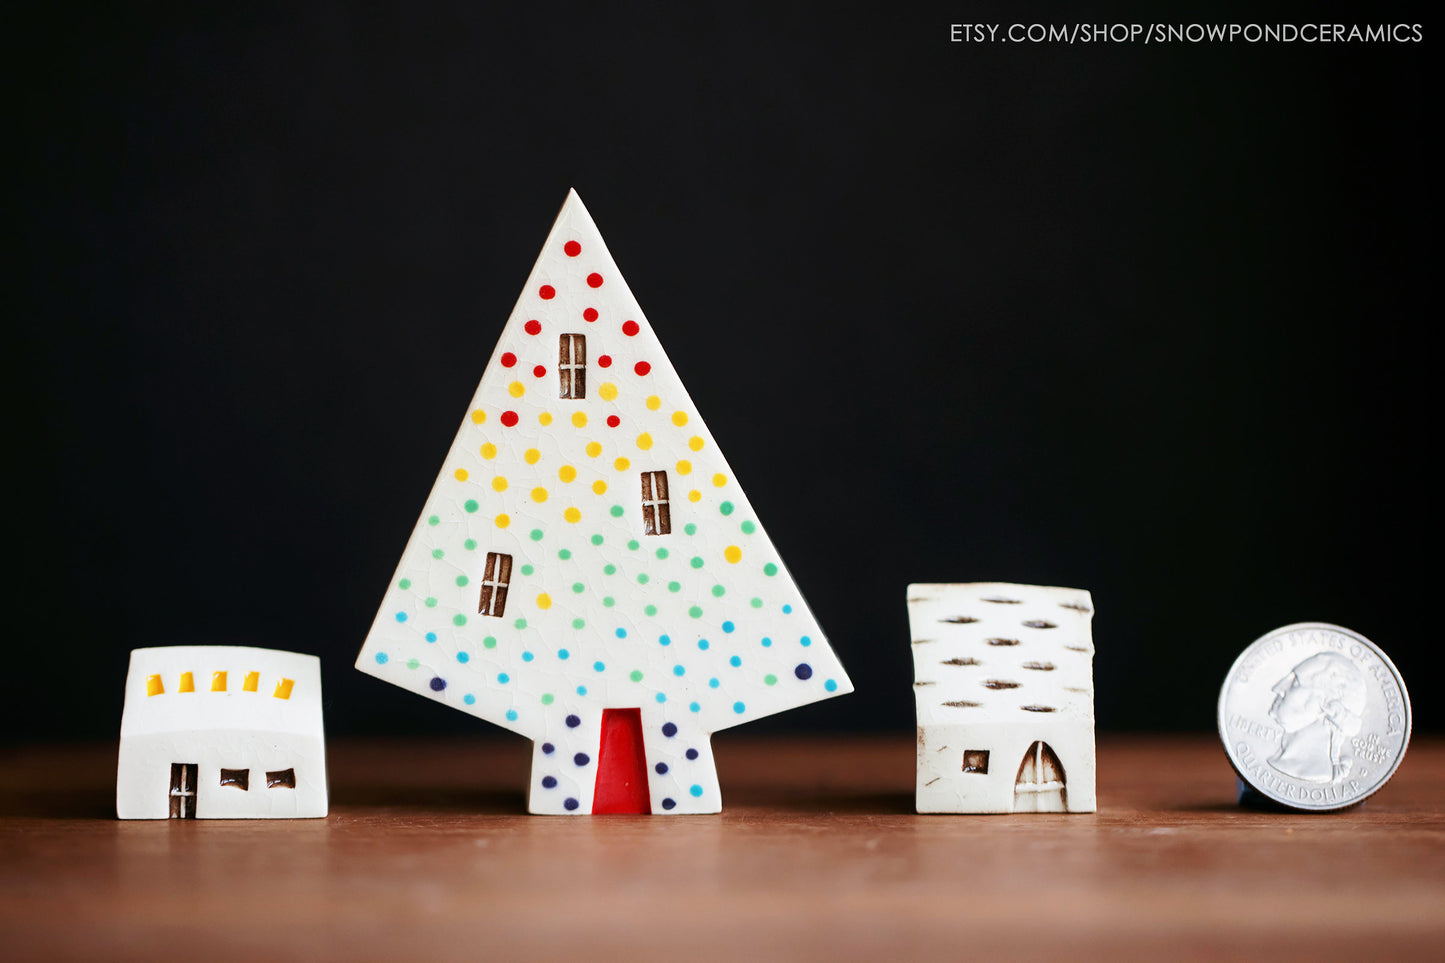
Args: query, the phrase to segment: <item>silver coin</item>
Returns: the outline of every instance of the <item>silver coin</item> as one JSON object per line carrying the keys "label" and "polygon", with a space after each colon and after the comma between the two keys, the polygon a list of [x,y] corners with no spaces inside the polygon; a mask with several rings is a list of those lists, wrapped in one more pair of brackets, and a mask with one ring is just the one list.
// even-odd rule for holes
{"label": "silver coin", "polygon": [[1396,770],[1409,743],[1411,715],[1407,690],[1398,671],[1385,653],[1359,633],[1327,623],[1299,623],[1278,628],[1255,641],[1240,654],[1224,681],[1218,704],[1218,730],[1231,762],[1241,779],[1264,797],[1294,809],[1317,811],[1340,809],[1358,803],[1380,788]]}

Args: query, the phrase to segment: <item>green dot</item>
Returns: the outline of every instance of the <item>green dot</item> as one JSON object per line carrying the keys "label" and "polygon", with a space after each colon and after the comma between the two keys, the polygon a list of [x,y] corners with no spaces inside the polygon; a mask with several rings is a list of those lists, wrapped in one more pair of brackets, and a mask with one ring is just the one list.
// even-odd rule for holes
{"label": "green dot", "polygon": [[411,586],[411,580],[407,578],[402,578],[398,583],[398,587],[403,590],[408,590]]}
{"label": "green dot", "polygon": [[615,599],[609,596],[603,598],[604,607],[612,608],[615,604]]}
{"label": "green dot", "polygon": [[551,705],[555,701],[553,695],[549,693],[542,695],[540,700],[543,705]]}
{"label": "green dot", "polygon": [[464,509],[469,513],[475,513],[479,508],[479,502],[474,499],[469,499],[464,504]]}
{"label": "green dot", "polygon": [[532,575],[535,570],[533,566],[530,563],[522,565],[520,570],[523,575],[528,576]]}
{"label": "green dot", "polygon": [[579,630],[585,627],[585,621],[581,618],[574,618],[571,623],[573,628]]}
{"label": "green dot", "polygon": [[475,550],[477,543],[475,539],[469,538],[464,541],[464,547],[468,550]]}
{"label": "green dot", "polygon": [[775,685],[777,681],[777,675],[769,674],[764,677],[764,681],[766,685],[771,686]]}
{"label": "green dot", "polygon": [[606,575],[611,575],[615,574],[617,570],[615,565],[608,563],[610,564],[605,565],[603,570]]}
{"label": "green dot", "polygon": [[695,605],[689,608],[689,616],[695,619],[701,617],[703,613],[701,607]]}
{"label": "green dot", "polygon": [[636,551],[640,547],[640,543],[635,540],[630,540],[627,544],[627,548],[632,551]]}
{"label": "green dot", "polygon": [[427,521],[430,526],[435,526],[439,524],[440,520],[439,516],[435,515],[431,515]]}
{"label": "green dot", "polygon": [[703,568],[704,562],[702,557],[698,556],[694,556],[690,561],[690,565],[695,569]]}
{"label": "green dot", "polygon": [[408,660],[406,664],[409,669],[415,669],[419,668],[420,664],[420,660],[415,658]]}
{"label": "green dot", "polygon": [[431,554],[434,559],[440,559],[444,557],[444,551],[439,548],[433,550]]}
{"label": "green dot", "polygon": [[585,590],[585,583],[577,582],[572,584],[572,592],[580,594]]}
{"label": "green dot", "polygon": [[530,538],[534,541],[540,541],[543,537],[543,531],[537,527],[530,531]]}
{"label": "green dot", "polygon": [[751,607],[756,609],[763,607],[763,599],[754,597],[750,601]]}
{"label": "green dot", "polygon": [[755,523],[751,520],[746,520],[740,525],[741,531],[745,534],[753,534],[756,529]]}
{"label": "green dot", "polygon": [[725,516],[731,515],[734,510],[734,505],[729,501],[723,501],[719,507],[719,511]]}
{"label": "green dot", "polygon": [[669,554],[668,550],[665,547],[657,549],[656,556],[659,560],[664,560],[668,558]]}
{"label": "green dot", "polygon": [[633,670],[628,677],[634,682],[640,682],[643,677],[643,673],[639,670]]}
{"label": "green dot", "polygon": [[637,582],[643,585],[647,584],[650,580],[648,575],[645,573],[640,573],[637,577]]}
{"label": "green dot", "polygon": [[469,582],[468,576],[463,575],[458,575],[455,580],[457,586],[461,587],[466,586]]}
{"label": "green dot", "polygon": [[777,574],[778,568],[776,564],[769,562],[764,567],[763,572],[768,576],[773,576]]}
{"label": "green dot", "polygon": [[452,620],[454,625],[459,626],[465,625],[467,620],[465,615],[461,614],[458,614],[453,616]]}
{"label": "green dot", "polygon": [[517,618],[514,623],[514,627],[519,630],[524,630],[527,626],[527,620],[524,618]]}
{"label": "green dot", "polygon": [[594,534],[589,541],[595,546],[600,546],[604,540],[602,535],[598,534]]}
{"label": "green dot", "polygon": [[494,649],[497,644],[496,638],[492,636],[486,636],[482,643],[485,649]]}
{"label": "green dot", "polygon": [[562,560],[567,560],[571,558],[572,554],[570,550],[563,548],[558,553],[558,558]]}
{"label": "green dot", "polygon": [[691,536],[696,534],[697,530],[696,524],[690,522],[685,525],[684,530],[687,535]]}
{"label": "green dot", "polygon": [[623,507],[619,505],[613,505],[610,510],[610,514],[614,517],[621,517],[624,513]]}
{"label": "green dot", "polygon": [[681,583],[676,581],[669,582],[667,587],[670,592],[675,593],[681,590]]}
{"label": "green dot", "polygon": [[429,608],[434,608],[437,604],[437,599],[434,597],[427,597],[424,601],[424,605]]}
{"label": "green dot", "polygon": [[656,615],[658,610],[656,606],[650,604],[645,607],[644,612],[648,617],[652,617]]}
{"label": "green dot", "polygon": [[726,589],[720,584],[715,584],[712,588],[712,595],[715,597],[722,597],[725,593]]}

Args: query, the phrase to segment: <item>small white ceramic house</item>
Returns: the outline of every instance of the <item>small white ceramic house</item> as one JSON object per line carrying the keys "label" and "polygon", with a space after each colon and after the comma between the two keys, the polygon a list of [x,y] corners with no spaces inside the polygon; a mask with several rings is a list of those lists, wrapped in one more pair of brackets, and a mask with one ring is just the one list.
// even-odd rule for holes
{"label": "small white ceramic house", "polygon": [[1002,583],[965,584],[915,584],[908,587],[918,732],[917,809],[922,813],[1089,812],[1096,811],[1091,619],[1094,609],[1088,591]]}
{"label": "small white ceramic house", "polygon": [[713,732],[852,690],[852,686],[575,191],[569,194],[491,357],[409,540],[356,664],[362,671],[518,733],[535,743],[528,806],[536,814],[719,812],[721,797],[708,738]]}
{"label": "small white ceramic house", "polygon": [[133,649],[126,685],[117,780],[117,813],[121,819],[270,818],[324,817],[328,806],[319,663],[315,656],[261,648],[224,646],[176,646]]}

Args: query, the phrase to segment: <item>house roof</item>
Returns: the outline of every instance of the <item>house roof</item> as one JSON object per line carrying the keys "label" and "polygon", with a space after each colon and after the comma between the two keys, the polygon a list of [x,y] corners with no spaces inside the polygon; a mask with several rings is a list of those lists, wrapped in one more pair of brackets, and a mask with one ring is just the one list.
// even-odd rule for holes
{"label": "house roof", "polygon": [[1002,583],[910,584],[907,595],[915,673],[915,694],[918,724],[987,722],[1052,718],[1093,719],[1092,643],[1091,626],[1093,607],[1090,594],[1084,590]]}
{"label": "house roof", "polygon": [[323,731],[319,659],[314,656],[264,648],[235,646],[173,646],[133,649],[126,684],[121,736],[193,730],[237,729],[321,735]]}
{"label": "house roof", "polygon": [[[579,198],[571,191],[504,328],[403,554],[356,664],[361,670],[535,739],[561,706],[605,708],[661,704],[709,732],[852,690],[851,684]],[[479,614],[480,593],[488,552],[511,555],[512,571],[503,617]],[[642,472],[667,472],[671,533],[645,534]],[[585,398],[561,399],[561,335],[585,337]],[[775,422],[751,437],[786,430]]]}

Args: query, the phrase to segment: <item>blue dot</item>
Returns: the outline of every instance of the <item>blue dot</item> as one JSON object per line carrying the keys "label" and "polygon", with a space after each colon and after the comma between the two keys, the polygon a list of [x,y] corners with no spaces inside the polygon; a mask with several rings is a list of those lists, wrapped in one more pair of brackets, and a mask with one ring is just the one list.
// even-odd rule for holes
{"label": "blue dot", "polygon": [[548,742],[541,745],[541,750],[544,754],[549,755],[554,752],[555,748],[553,744]]}
{"label": "blue dot", "polygon": [[689,748],[685,753],[687,760],[696,760],[700,753],[694,748]]}
{"label": "blue dot", "polygon": [[434,691],[440,692],[444,690],[447,684],[445,680],[440,677],[433,677],[430,681],[430,688]]}
{"label": "blue dot", "polygon": [[803,647],[807,647],[811,645],[811,638],[805,635],[800,638],[800,643]]}
{"label": "blue dot", "polygon": [[737,655],[733,655],[729,660],[730,664],[734,667],[740,667],[742,663],[741,657]]}
{"label": "blue dot", "polygon": [[406,612],[400,611],[395,614],[395,618],[397,622],[402,623],[406,621],[408,617]]}
{"label": "blue dot", "polygon": [[695,702],[689,703],[689,710],[694,713],[700,712],[701,707],[699,703]]}
{"label": "blue dot", "polygon": [[667,698],[664,693],[659,692],[655,696],[655,701],[660,704],[665,703]]}
{"label": "blue dot", "polygon": [[689,793],[695,797],[701,797],[703,793],[703,788],[699,785],[695,784],[689,788]]}
{"label": "blue dot", "polygon": [[529,651],[524,651],[522,654],[522,658],[524,662],[528,662],[533,661],[534,657],[533,653]]}
{"label": "blue dot", "polygon": [[585,686],[578,685],[576,691],[579,696],[584,696],[587,694],[587,690]]}
{"label": "blue dot", "polygon": [[456,657],[458,662],[465,663],[469,661],[469,653],[463,651],[457,653]]}
{"label": "blue dot", "polygon": [[674,666],[673,671],[674,676],[682,677],[685,673],[685,667],[680,664]]}
{"label": "blue dot", "polygon": [[509,709],[505,714],[505,718],[509,721],[515,721],[518,717],[517,711],[513,709]]}
{"label": "blue dot", "polygon": [[792,611],[792,606],[789,604],[785,604],[782,608],[783,614],[790,614]]}
{"label": "blue dot", "polygon": [[464,703],[469,706],[475,704],[476,699],[473,694],[467,693],[469,694],[464,695],[463,700]]}
{"label": "blue dot", "polygon": [[574,798],[569,797],[565,799],[563,804],[565,809],[569,811],[575,811],[579,806],[579,802]]}
{"label": "blue dot", "polygon": [[564,648],[558,651],[557,655],[560,660],[567,660],[570,656],[570,651]]}
{"label": "blue dot", "polygon": [[660,775],[665,775],[669,770],[669,766],[664,762],[658,762],[655,767],[655,771]]}
{"label": "blue dot", "polygon": [[590,757],[585,753],[578,753],[574,755],[574,764],[580,767],[588,765],[590,762]]}
{"label": "blue dot", "polygon": [[593,667],[595,671],[600,672],[605,671],[605,664],[600,661],[594,662]]}
{"label": "blue dot", "polygon": [[706,651],[710,646],[710,642],[706,639],[700,639],[698,643],[698,649]]}
{"label": "blue dot", "polygon": [[730,621],[724,621],[722,624],[722,628],[725,633],[732,633],[735,629],[734,623]]}
{"label": "blue dot", "polygon": [[813,671],[810,665],[805,662],[796,666],[794,672],[796,677],[801,680],[807,680],[812,677]]}
{"label": "blue dot", "polygon": [[550,789],[557,787],[558,781],[554,776],[548,775],[541,780],[541,784],[543,788]]}
{"label": "blue dot", "polygon": [[665,810],[671,810],[676,807],[676,802],[671,798],[664,798],[661,802],[662,808]]}
{"label": "blue dot", "polygon": [[669,635],[664,634],[659,637],[659,643],[663,646],[669,646],[672,640],[671,640]]}
{"label": "blue dot", "polygon": [[745,713],[746,707],[744,703],[740,701],[733,703],[733,709],[735,713],[740,714]]}
{"label": "blue dot", "polygon": [[565,720],[565,724],[570,728],[575,728],[581,725],[581,719],[576,715],[568,715]]}
{"label": "blue dot", "polygon": [[430,643],[433,643],[437,641],[437,636],[435,632],[428,632],[425,636],[425,640]]}
{"label": "blue dot", "polygon": [[678,728],[674,723],[669,722],[664,724],[661,730],[664,736],[670,738],[676,735]]}
{"label": "blue dot", "polygon": [[615,634],[617,638],[622,639],[626,638],[627,634],[626,630],[620,627],[615,630]]}
{"label": "blue dot", "polygon": [[501,684],[505,684],[509,682],[509,677],[507,673],[499,673],[497,677],[497,681]]}
{"label": "blue dot", "polygon": [[386,652],[377,652],[375,656],[375,660],[379,665],[383,665],[387,663],[389,658]]}
{"label": "blue dot", "polygon": [[710,688],[714,688],[715,689],[719,687],[720,683],[717,678],[711,678],[708,683]]}
{"label": "blue dot", "polygon": [[763,637],[760,644],[764,647],[771,647],[773,643],[770,637]]}
{"label": "blue dot", "polygon": [[837,682],[832,679],[828,679],[824,686],[827,691],[832,692],[837,690],[838,686]]}

